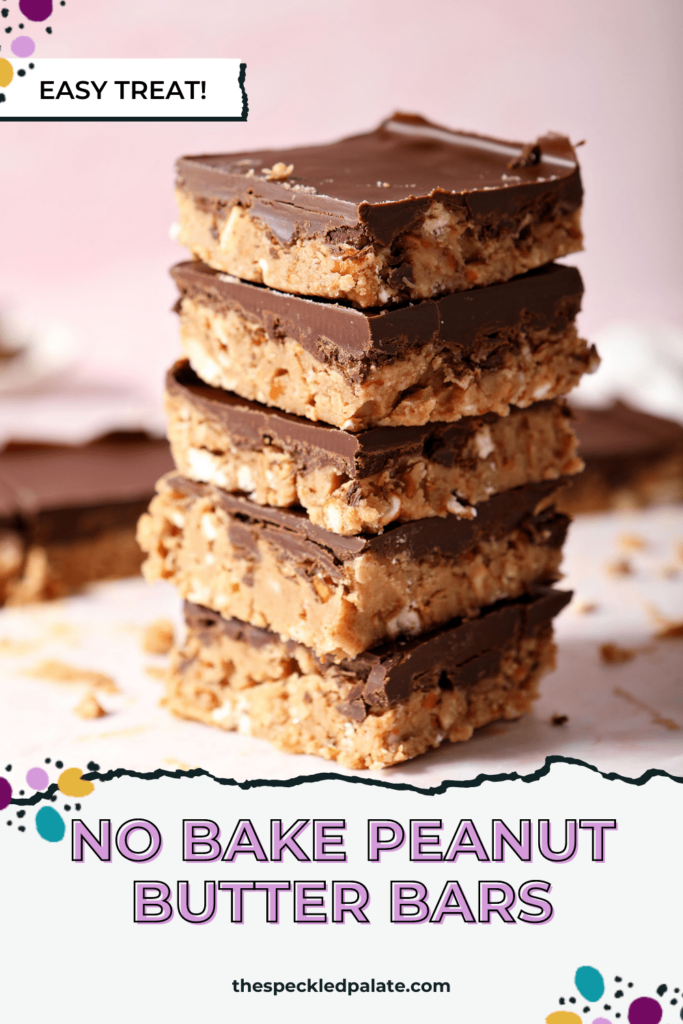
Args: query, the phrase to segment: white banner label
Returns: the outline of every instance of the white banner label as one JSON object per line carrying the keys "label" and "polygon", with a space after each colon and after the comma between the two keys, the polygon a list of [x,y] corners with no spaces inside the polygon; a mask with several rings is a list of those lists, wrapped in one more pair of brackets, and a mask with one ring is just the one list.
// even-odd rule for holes
{"label": "white banner label", "polygon": [[246,65],[237,59],[221,58],[155,59],[48,58],[31,61],[12,61],[13,78],[5,88],[5,101],[0,109],[0,120],[167,120],[171,121],[196,120],[243,121],[247,119],[248,105],[245,83]]}
{"label": "white banner label", "polygon": [[[474,1024],[676,1024],[683,1004],[677,925],[683,906],[678,878],[683,832],[680,784],[660,774],[634,785],[564,762],[531,781],[504,779],[428,792],[347,778],[274,782],[220,783],[202,773],[114,778],[56,764],[28,772],[14,764],[3,785],[21,787],[1,815],[0,840],[4,873],[2,925],[7,946],[2,968],[20,1002],[30,991],[35,1020],[51,1019],[51,999],[78,967],[78,999],[83,1007],[106,1001],[106,1020],[126,1019],[132,992],[139,1001],[133,1019],[237,1021],[385,1019],[404,1024],[432,1015]],[[58,778],[42,793],[29,797],[28,788]]]}

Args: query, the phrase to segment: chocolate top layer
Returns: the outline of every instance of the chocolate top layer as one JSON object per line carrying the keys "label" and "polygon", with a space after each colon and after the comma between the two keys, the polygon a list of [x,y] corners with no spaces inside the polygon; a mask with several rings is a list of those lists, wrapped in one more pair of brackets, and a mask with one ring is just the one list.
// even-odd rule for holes
{"label": "chocolate top layer", "polygon": [[[419,637],[388,642],[339,665],[319,664],[324,672],[338,674],[340,680],[351,677],[356,683],[339,709],[350,718],[363,721],[368,708],[384,709],[404,700],[415,690],[465,688],[498,671],[506,645],[516,639],[533,635],[546,626],[571,599],[571,593],[539,588],[534,593],[513,601],[504,601],[483,610],[479,617],[469,620],[456,619],[434,631]],[[232,619],[224,619],[217,612],[186,602],[185,617],[188,629],[205,637],[207,644],[219,633],[257,648],[283,642],[272,632]],[[291,651],[297,646],[292,640],[285,645]]]}
{"label": "chocolate top layer", "polygon": [[[434,423],[418,427],[375,428],[357,433],[352,433],[293,415],[269,409],[259,404],[203,383],[186,361],[179,361],[168,371],[166,389],[169,395],[192,405],[204,419],[212,420],[225,431],[234,446],[258,449],[274,444],[293,455],[299,467],[306,469],[325,464],[332,464],[349,478],[362,479],[396,463],[399,458],[422,456],[440,464],[450,466],[463,457],[462,450],[470,438],[485,424],[495,421],[498,417],[491,413],[475,417],[466,417],[455,423]],[[522,410],[512,409],[510,417],[523,414]]]}
{"label": "chocolate top layer", "polygon": [[219,312],[235,310],[259,321],[271,339],[293,338],[322,362],[332,359],[381,360],[430,342],[469,353],[484,339],[518,326],[540,330],[551,326],[559,330],[573,321],[580,308],[583,286],[579,271],[572,267],[551,264],[506,282],[381,311],[363,310],[328,301],[289,295],[244,282],[195,261],[178,264],[171,272],[183,296],[211,306]]}
{"label": "chocolate top layer", "polygon": [[342,577],[344,563],[368,552],[391,558],[404,552],[420,559],[431,555],[455,558],[485,539],[504,535],[519,527],[530,530],[536,543],[559,547],[563,541],[569,521],[567,517],[548,508],[536,513],[537,506],[546,506],[553,493],[566,483],[565,479],[529,484],[494,495],[487,501],[477,506],[477,517],[471,520],[450,516],[392,524],[380,535],[341,536],[312,524],[305,512],[258,505],[246,498],[230,494],[208,484],[194,482],[172,473],[164,479],[164,485],[187,497],[207,497],[230,517],[230,541],[257,558],[257,542],[261,538],[271,543],[296,562],[299,570],[308,577],[323,571],[335,580]]}
{"label": "chocolate top layer", "polygon": [[[434,198],[451,207],[463,207],[472,218],[485,222],[518,216],[529,205],[562,203],[570,210],[581,204],[582,189],[576,153],[566,137],[550,134],[525,145],[443,128],[417,115],[397,113],[373,131],[329,144],[299,148],[185,157],[177,161],[178,185],[198,196],[250,206],[284,242],[300,234],[326,233],[331,241],[375,242],[387,246],[399,235],[417,225]],[[285,181],[268,180],[268,170],[278,163],[294,166]]]}
{"label": "chocolate top layer", "polygon": [[611,407],[603,409],[574,408],[574,427],[579,439],[580,455],[585,459],[609,459],[653,454],[675,447],[683,446],[683,426],[670,420],[650,415],[617,401]]}
{"label": "chocolate top layer", "polygon": [[0,522],[14,521],[43,541],[60,539],[101,528],[107,518],[97,514],[109,509],[146,502],[152,497],[156,480],[173,466],[167,442],[132,433],[122,433],[109,436],[84,446],[68,446],[41,444],[13,444],[0,453]]}

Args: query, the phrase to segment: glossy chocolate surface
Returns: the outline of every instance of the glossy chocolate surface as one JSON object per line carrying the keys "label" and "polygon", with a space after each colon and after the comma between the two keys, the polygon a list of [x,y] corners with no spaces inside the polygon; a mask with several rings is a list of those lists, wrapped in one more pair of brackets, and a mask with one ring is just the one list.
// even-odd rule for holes
{"label": "glossy chocolate surface", "polygon": [[587,460],[657,454],[670,448],[683,446],[683,426],[673,421],[648,414],[617,401],[609,408],[574,408],[574,427],[579,439],[580,455]]}
{"label": "glossy chocolate surface", "polygon": [[583,291],[581,276],[576,268],[555,264],[550,264],[504,283],[383,310],[363,310],[333,302],[290,295],[245,282],[215,270],[198,261],[177,264],[171,271],[182,296],[211,307],[217,313],[235,311],[260,324],[271,340],[293,339],[322,362],[367,361],[377,363],[428,343],[469,354],[483,344],[500,343],[500,336],[514,328],[563,330],[574,320],[580,308]]}
{"label": "glossy chocolate surface", "polygon": [[168,442],[135,434],[120,433],[83,446],[12,444],[0,453],[0,522],[13,523],[36,544],[88,535],[123,523],[132,524],[145,509],[153,493],[156,480],[172,467]]}
{"label": "glossy chocolate surface", "polygon": [[[450,208],[461,208],[477,222],[502,224],[506,218],[517,219],[527,208],[559,205],[574,211],[581,203],[582,189],[576,153],[566,137],[549,134],[530,143],[511,142],[443,128],[417,115],[396,113],[373,131],[328,144],[297,148],[183,157],[177,163],[178,187],[204,199],[247,206],[285,243],[303,235],[324,234],[327,241],[388,245],[418,224],[435,198]],[[268,172],[275,164],[294,165],[286,180],[270,180]]]}

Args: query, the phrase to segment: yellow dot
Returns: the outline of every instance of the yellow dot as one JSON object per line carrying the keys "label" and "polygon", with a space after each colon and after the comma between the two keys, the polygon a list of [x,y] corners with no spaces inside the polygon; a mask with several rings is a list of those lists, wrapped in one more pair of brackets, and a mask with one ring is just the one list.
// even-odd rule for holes
{"label": "yellow dot", "polygon": [[546,1024],[581,1024],[581,1017],[573,1012],[561,1010],[551,1013],[546,1019]]}
{"label": "yellow dot", "polygon": [[10,84],[14,76],[13,66],[9,61],[3,58],[0,58],[0,87],[5,87]]}
{"label": "yellow dot", "polygon": [[82,778],[82,769],[75,767],[63,770],[58,779],[58,789],[65,795],[73,797],[85,797],[94,791],[94,784]]}

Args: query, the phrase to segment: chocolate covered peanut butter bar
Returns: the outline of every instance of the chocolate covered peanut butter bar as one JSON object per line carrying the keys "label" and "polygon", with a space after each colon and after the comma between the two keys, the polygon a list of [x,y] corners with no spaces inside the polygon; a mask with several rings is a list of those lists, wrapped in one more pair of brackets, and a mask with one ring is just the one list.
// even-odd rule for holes
{"label": "chocolate covered peanut butter bar", "polygon": [[0,603],[15,604],[63,596],[94,580],[124,577],[138,573],[143,558],[135,539],[136,522],[149,503],[158,475],[168,471],[172,463],[167,442],[135,434],[119,433],[82,446],[11,444],[0,455]]}
{"label": "chocolate covered peanut butter bar", "polygon": [[541,402],[524,409],[513,409],[507,418],[491,414],[419,427],[375,428],[355,434],[273,410],[202,383],[187,362],[178,362],[167,374],[166,399],[169,437],[176,466],[185,477],[233,492],[242,492],[258,504],[279,507],[302,506],[314,524],[339,534],[379,533],[391,523],[451,514],[472,519],[476,504],[488,500],[493,494],[532,482],[553,479],[579,472],[583,465],[576,453],[577,441],[563,400]]}
{"label": "chocolate covered peanut butter bar", "polygon": [[576,408],[575,413],[576,430],[587,469],[562,494],[561,503],[571,514],[596,512],[622,508],[635,508],[655,504],[683,501],[683,426],[671,420],[649,414],[621,402],[605,408]]}
{"label": "chocolate covered peanut butter bar", "polygon": [[181,294],[178,307],[182,348],[202,381],[261,403],[354,432],[378,426],[412,426],[493,412],[505,416],[511,406],[525,407],[538,401],[565,394],[599,364],[595,349],[578,336],[575,323],[584,287],[577,269],[554,264],[507,283],[386,310],[365,312],[339,304],[287,295],[245,283],[196,262],[180,264],[171,270]]}
{"label": "chocolate covered peanut butter bar", "polygon": [[346,300],[364,309],[479,287],[506,280],[582,248],[580,213],[582,187],[576,154],[567,137],[551,134],[528,143],[509,142],[441,127],[415,115],[397,113],[370,132],[329,144],[290,149],[185,157],[177,162],[177,192],[180,220],[180,241],[197,257],[218,270],[286,292]]}
{"label": "chocolate covered peanut butter bar", "polygon": [[264,627],[334,659],[354,657],[386,639],[425,632],[457,616],[474,616],[485,606],[505,598],[518,597],[535,585],[556,580],[568,521],[551,506],[559,481],[546,481],[506,491],[477,506],[477,517],[467,520],[451,515],[390,526],[382,534],[344,537],[314,525],[302,511],[264,507],[214,487],[171,474],[159,481],[158,494],[140,523],[138,538],[147,558],[142,571],[148,580],[171,579],[184,599],[260,627]]}
{"label": "chocolate covered peanut butter bar", "polygon": [[454,620],[437,630],[414,639],[394,641],[338,664],[321,659],[302,645],[197,605],[185,604],[187,637],[173,656],[166,689],[166,705],[175,715],[265,738],[287,752],[316,754],[351,768],[379,769],[407,760],[445,742],[468,740],[475,729],[497,719],[516,719],[530,709],[541,676],[554,667],[552,619],[570,599],[571,594],[541,588],[525,597],[488,607],[475,620]]}

